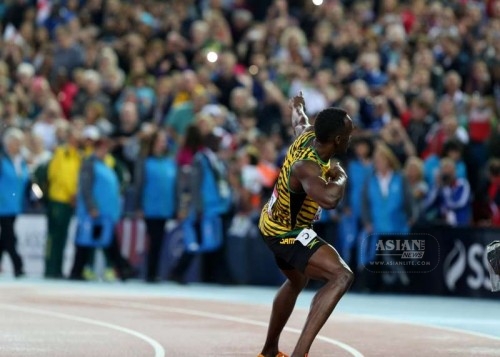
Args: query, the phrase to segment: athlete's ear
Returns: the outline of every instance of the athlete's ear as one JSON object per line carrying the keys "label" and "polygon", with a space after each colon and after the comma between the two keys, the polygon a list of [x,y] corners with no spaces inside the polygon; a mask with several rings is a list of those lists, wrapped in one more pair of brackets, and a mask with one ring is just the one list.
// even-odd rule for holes
{"label": "athlete's ear", "polygon": [[341,135],[337,135],[336,137],[335,135],[335,144],[338,145],[340,144],[342,140]]}

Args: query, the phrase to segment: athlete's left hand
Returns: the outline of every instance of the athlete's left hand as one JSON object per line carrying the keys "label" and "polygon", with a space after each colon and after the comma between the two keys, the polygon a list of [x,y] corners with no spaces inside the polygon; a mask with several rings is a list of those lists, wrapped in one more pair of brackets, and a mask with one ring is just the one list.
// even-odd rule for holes
{"label": "athlete's left hand", "polygon": [[339,179],[339,178],[343,177],[347,178],[347,175],[345,171],[340,165],[341,164],[337,163],[329,169],[326,174],[327,179],[331,180],[329,181],[334,181]]}

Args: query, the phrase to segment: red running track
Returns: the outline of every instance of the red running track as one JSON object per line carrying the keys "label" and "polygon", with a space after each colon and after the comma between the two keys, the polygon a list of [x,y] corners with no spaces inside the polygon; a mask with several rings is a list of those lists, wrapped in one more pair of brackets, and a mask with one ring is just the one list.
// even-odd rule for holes
{"label": "red running track", "polygon": [[[109,287],[103,292],[94,289],[83,294],[81,287],[73,290],[70,284],[61,289],[46,288],[41,285],[2,287],[0,305],[0,357],[75,357],[104,356],[137,357],[256,356],[261,348],[265,335],[270,306],[197,299],[162,297],[157,294],[134,296],[111,292]],[[343,356],[433,356],[500,356],[500,340],[470,333],[416,325],[340,313],[333,315],[321,331],[310,352],[310,357]],[[293,314],[282,337],[281,348],[284,352],[291,352],[307,313],[306,309],[298,309]]]}

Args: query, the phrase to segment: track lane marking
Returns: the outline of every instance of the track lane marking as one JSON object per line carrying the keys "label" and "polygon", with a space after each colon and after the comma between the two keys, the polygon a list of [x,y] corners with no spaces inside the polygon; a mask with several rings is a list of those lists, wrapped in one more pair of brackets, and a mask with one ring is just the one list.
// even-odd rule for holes
{"label": "track lane marking", "polygon": [[[256,320],[242,318],[221,314],[191,309],[147,305],[138,303],[123,303],[114,301],[113,303],[98,302],[97,304],[116,306],[154,311],[161,311],[208,318],[239,323],[244,324],[258,326],[267,328],[268,323]],[[353,347],[340,341],[321,335],[317,335],[316,339],[336,346],[346,351],[355,357],[365,357],[362,353]],[[285,326],[284,331],[300,334],[301,330]]]}
{"label": "track lane marking", "polygon": [[[451,332],[499,341],[500,337],[495,335],[463,328],[447,326],[435,324],[433,322],[415,321],[410,321],[398,318],[399,317],[391,317],[361,313],[355,313],[344,311],[338,311],[343,316],[348,316],[359,317],[369,319],[374,319],[388,322],[405,324],[408,325],[413,325],[417,327],[422,327],[439,329]],[[114,293],[93,291],[89,292],[87,290],[86,294],[90,297],[97,298],[104,296],[111,298],[132,298],[136,297],[143,298],[158,298],[187,299],[194,301],[200,301],[204,299],[195,297],[183,294],[169,296],[159,295],[152,296],[145,294],[133,294],[125,295],[121,293],[113,292]],[[250,302],[231,299],[212,298],[209,300],[216,302],[225,302],[251,304]],[[53,296],[53,294],[44,291],[45,296]],[[298,307],[295,309],[306,311],[308,310],[302,307]],[[466,318],[463,322],[467,322]]]}
{"label": "track lane marking", "polygon": [[146,335],[134,330],[117,325],[94,319],[87,318],[74,315],[39,309],[8,304],[0,304],[0,308],[3,308],[7,310],[15,311],[40,315],[53,317],[89,324],[98,326],[110,329],[131,335],[142,340],[150,345],[154,351],[154,357],[165,357],[166,353],[163,347],[157,341]]}

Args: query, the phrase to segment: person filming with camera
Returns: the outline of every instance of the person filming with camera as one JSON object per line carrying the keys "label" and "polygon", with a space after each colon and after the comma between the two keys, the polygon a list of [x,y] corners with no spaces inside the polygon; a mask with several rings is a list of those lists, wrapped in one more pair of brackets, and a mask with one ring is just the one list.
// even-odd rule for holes
{"label": "person filming with camera", "polygon": [[443,223],[452,226],[458,226],[470,224],[471,214],[471,192],[470,185],[467,179],[457,177],[455,163],[452,159],[446,158],[440,159],[439,171],[438,171],[431,189],[425,203],[427,210],[431,212],[435,212],[435,216],[433,220],[436,223]]}

